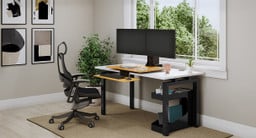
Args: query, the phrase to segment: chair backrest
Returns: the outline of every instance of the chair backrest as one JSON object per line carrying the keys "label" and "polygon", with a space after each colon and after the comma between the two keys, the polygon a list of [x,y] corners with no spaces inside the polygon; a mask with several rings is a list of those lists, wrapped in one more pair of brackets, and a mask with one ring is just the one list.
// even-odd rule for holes
{"label": "chair backrest", "polygon": [[[77,103],[85,101],[92,98],[97,98],[100,96],[98,91],[96,88],[83,88],[79,87],[77,83],[74,82],[72,75],[67,69],[65,63],[65,58],[64,58],[67,52],[67,46],[65,42],[61,42],[58,46],[57,48],[57,52],[58,56],[57,61],[58,71],[60,80],[63,82],[63,87],[65,88],[64,92],[67,97],[67,102],[70,103],[74,102]],[[88,94],[86,96],[84,92],[82,95],[81,95],[77,93],[79,91],[85,91],[85,89],[88,89],[86,90]],[[81,96],[81,97],[85,97],[87,98],[80,101],[79,98]],[[61,48],[64,52],[62,52],[60,50]],[[63,49],[62,47],[63,45]]]}
{"label": "chair backrest", "polygon": [[[73,83],[73,79],[71,74],[67,69],[65,63],[65,57],[64,59],[66,52],[67,54],[67,46],[65,42],[62,42],[58,45],[57,50],[57,57],[58,55],[57,61],[58,71],[60,80],[63,82],[63,87],[65,88],[64,93],[65,91],[66,96],[70,96],[72,91]],[[61,46],[64,46],[63,52],[60,51]]]}

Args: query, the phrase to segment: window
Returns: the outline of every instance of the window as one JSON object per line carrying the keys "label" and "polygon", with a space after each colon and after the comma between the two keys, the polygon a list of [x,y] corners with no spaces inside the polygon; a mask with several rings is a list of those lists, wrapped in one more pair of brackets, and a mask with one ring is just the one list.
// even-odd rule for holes
{"label": "window", "polygon": [[225,12],[226,0],[134,0],[131,4],[131,8],[133,13],[130,14],[131,20],[131,27],[141,29],[153,28],[158,29],[176,29],[176,60],[168,59],[161,59],[173,62],[178,64],[186,62],[188,58],[195,58],[195,67],[199,70],[205,71],[207,76],[215,77],[220,78],[226,78],[226,45],[225,41],[226,37],[225,28],[226,23],[225,16]]}

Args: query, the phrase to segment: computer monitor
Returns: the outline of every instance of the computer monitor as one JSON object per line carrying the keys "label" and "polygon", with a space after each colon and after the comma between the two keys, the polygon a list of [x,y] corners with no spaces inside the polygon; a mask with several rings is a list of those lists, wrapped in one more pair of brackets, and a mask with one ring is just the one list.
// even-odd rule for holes
{"label": "computer monitor", "polygon": [[171,58],[175,58],[175,48],[176,50],[175,41],[175,30],[147,30],[146,37],[146,51],[147,51],[146,55],[151,56],[155,56]]}
{"label": "computer monitor", "polygon": [[159,64],[159,57],[175,58],[176,40],[175,34],[175,30],[168,30],[148,29],[117,29],[117,53],[135,54],[148,56],[146,65],[149,66],[154,66],[158,64]]}
{"label": "computer monitor", "polygon": [[146,49],[146,44],[145,35],[146,31],[145,30],[131,29],[117,29],[117,53],[131,54],[144,55],[145,55]]}

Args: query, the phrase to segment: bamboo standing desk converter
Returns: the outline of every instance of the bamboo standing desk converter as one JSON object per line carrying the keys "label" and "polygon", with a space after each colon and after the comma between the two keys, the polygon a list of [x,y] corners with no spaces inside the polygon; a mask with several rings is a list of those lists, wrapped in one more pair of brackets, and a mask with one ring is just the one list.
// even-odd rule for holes
{"label": "bamboo standing desk converter", "polygon": [[[117,65],[110,65],[105,67],[109,69],[109,71],[118,71],[122,72],[122,71],[126,72],[139,73],[146,73],[160,71],[162,70],[162,67],[149,67],[142,65],[127,65],[129,64],[125,65],[119,64]],[[97,75],[93,75],[98,78],[110,80],[120,82],[128,82],[137,81],[140,79],[132,77],[128,79],[128,77],[127,77],[123,79],[117,79],[109,77],[103,76],[99,74]]]}
{"label": "bamboo standing desk converter", "polygon": [[162,67],[152,66],[147,66],[136,64],[132,65],[126,64],[128,65],[124,64],[122,66],[122,64],[120,65],[110,65],[106,67],[112,69],[116,70],[125,71],[136,73],[146,73],[160,71],[162,70]]}

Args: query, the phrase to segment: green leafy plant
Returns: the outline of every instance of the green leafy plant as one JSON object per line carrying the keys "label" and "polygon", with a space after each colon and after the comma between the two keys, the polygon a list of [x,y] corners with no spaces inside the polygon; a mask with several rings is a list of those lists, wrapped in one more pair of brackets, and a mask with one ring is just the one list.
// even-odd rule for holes
{"label": "green leafy plant", "polygon": [[188,59],[187,65],[190,67],[192,67],[194,63],[194,62],[193,58],[189,58],[191,59]]}
{"label": "green leafy plant", "polygon": [[95,74],[99,74],[100,72],[99,70],[95,69],[95,66],[107,65],[111,63],[111,50],[113,46],[113,41],[111,41],[109,37],[106,39],[102,40],[100,39],[98,34],[94,34],[94,35],[87,37],[84,36],[83,39],[83,47],[80,52],[77,65],[79,73],[80,72],[85,73],[85,79],[89,79],[90,81],[90,86],[99,86],[100,82],[100,79],[94,77]]}

